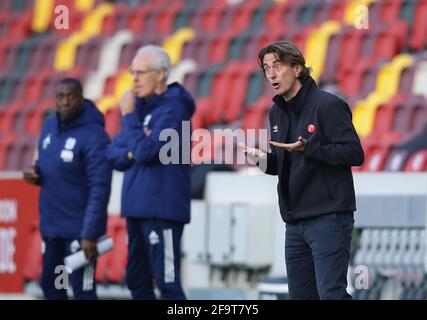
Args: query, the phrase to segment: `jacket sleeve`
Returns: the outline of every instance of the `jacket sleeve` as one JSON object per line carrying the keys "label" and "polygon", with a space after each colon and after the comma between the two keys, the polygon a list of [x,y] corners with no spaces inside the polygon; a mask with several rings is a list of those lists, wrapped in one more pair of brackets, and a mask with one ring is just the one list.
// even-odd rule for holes
{"label": "jacket sleeve", "polygon": [[277,161],[277,157],[276,152],[274,147],[272,147],[272,152],[268,152],[267,155],[267,163],[265,173],[271,175],[278,175]]}
{"label": "jacket sleeve", "polygon": [[128,159],[128,153],[130,150],[124,136],[124,132],[122,130],[113,140],[111,144],[108,146],[107,153],[107,157],[109,161],[115,170],[121,171],[125,171],[133,165],[133,161]]}
{"label": "jacket sleeve", "polygon": [[85,167],[89,195],[83,222],[83,227],[80,236],[86,239],[94,240],[106,233],[107,207],[110,194],[112,174],[112,168],[106,157],[107,147],[110,141],[105,131],[99,133],[95,133],[84,149],[83,160]]}
{"label": "jacket sleeve", "polygon": [[[271,175],[278,175],[278,171],[277,158],[276,148],[273,146],[271,146],[271,152],[268,152],[267,155],[266,162],[267,160],[265,173]],[[271,109],[269,113],[270,132],[273,132],[271,125],[274,121],[272,121],[273,113],[273,109]]]}
{"label": "jacket sleeve", "polygon": [[133,155],[134,161],[138,163],[147,163],[155,161],[159,158],[160,149],[168,142],[159,140],[160,134],[164,129],[174,129],[180,132],[180,126],[183,118],[178,111],[183,108],[177,103],[175,104],[171,104],[167,106],[160,106],[163,108],[163,112],[158,116],[152,127],[150,127],[151,133],[148,135],[144,132],[143,127],[136,112],[133,112],[124,116],[122,120],[122,127],[126,133],[126,140]]}
{"label": "jacket sleeve", "polygon": [[362,164],[364,160],[364,153],[357,133],[353,125],[351,111],[348,105],[342,100],[337,100],[336,102],[326,105],[319,109],[319,121],[321,129],[310,138],[303,153],[305,158],[312,160],[316,160],[323,163],[334,166],[358,166]]}

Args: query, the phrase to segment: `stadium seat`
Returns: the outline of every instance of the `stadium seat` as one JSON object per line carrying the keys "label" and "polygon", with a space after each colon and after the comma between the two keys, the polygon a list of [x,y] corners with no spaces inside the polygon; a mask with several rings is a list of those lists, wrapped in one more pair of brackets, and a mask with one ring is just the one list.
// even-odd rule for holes
{"label": "stadium seat", "polygon": [[14,17],[9,26],[7,36],[14,40],[16,42],[20,41],[28,37],[32,33],[31,27],[31,23],[32,11],[33,10],[29,9],[21,12],[17,12],[13,14]]}
{"label": "stadium seat", "polygon": [[42,268],[42,242],[40,234],[37,223],[34,223],[30,229],[30,234],[29,241],[26,254],[25,262],[23,271],[25,280],[30,281],[38,281],[41,274]]}
{"label": "stadium seat", "polygon": [[262,1],[258,0],[249,0],[230,7],[226,12],[218,29],[219,31],[223,32],[227,30],[230,30],[234,32],[241,32],[248,29],[251,25],[252,15],[256,8],[260,6]]}
{"label": "stadium seat", "polygon": [[178,64],[182,60],[182,56],[183,48],[184,44],[194,38],[195,32],[192,28],[184,28],[179,30],[178,30],[173,34],[165,39],[162,45],[163,49],[169,54],[172,66]]}
{"label": "stadium seat", "polygon": [[281,33],[280,29],[268,30],[264,29],[260,29],[260,30],[246,34],[242,47],[240,55],[240,59],[251,62],[256,61],[259,50],[264,47],[273,42],[280,40]]}
{"label": "stadium seat", "polygon": [[121,114],[119,108],[111,108],[106,112],[105,117],[105,128],[107,132],[111,138],[117,135],[120,130],[121,118]]}
{"label": "stadium seat", "polygon": [[[239,111],[243,106],[245,90],[251,69],[253,69],[252,65],[250,64],[233,61],[226,68],[218,72],[213,78],[210,94],[211,100],[211,106],[209,110],[207,121],[208,123],[223,122],[221,121],[229,122],[233,121]],[[236,94],[229,95],[230,89]],[[238,99],[236,100],[230,101],[230,99]]]}
{"label": "stadium seat", "polygon": [[398,171],[402,171],[409,156],[409,152],[405,150],[401,150],[397,149],[390,153],[385,163],[384,167],[384,171],[389,171],[393,172]]}
{"label": "stadium seat", "polygon": [[[320,8],[321,4],[317,1],[308,1],[306,2],[302,1],[298,3],[297,12],[297,17],[298,25],[302,27],[303,26],[314,22],[315,21],[316,13]],[[320,21],[323,22],[325,21]]]}
{"label": "stadium seat", "polygon": [[[378,64],[377,66],[373,66],[374,62],[373,59],[365,59],[357,62],[350,68],[342,69],[338,76],[338,84],[340,92],[346,96],[351,97],[357,96],[364,97],[375,89],[375,85],[377,77],[379,70],[382,66],[382,64]],[[365,78],[369,78],[369,80],[365,82]]]}
{"label": "stadium seat", "polygon": [[426,48],[427,42],[427,18],[426,20],[427,12],[427,1],[414,1],[416,6],[414,10],[415,11],[414,18],[412,26],[412,35],[409,42],[410,47],[415,50],[421,50]]}
{"label": "stadium seat", "polygon": [[247,88],[245,96],[244,105],[247,106],[255,104],[258,99],[260,98],[263,93],[265,79],[263,74],[259,68],[257,67],[259,66],[254,66],[254,68],[249,76]]}
{"label": "stadium seat", "polygon": [[4,164],[3,170],[20,171],[26,168],[31,166],[33,162],[33,157],[35,146],[37,141],[37,137],[28,135],[24,136],[20,135],[19,140],[12,144],[7,147],[6,156]]}
{"label": "stadium seat", "polygon": [[148,3],[145,4],[137,7],[135,11],[134,9],[127,18],[128,19],[127,23],[125,27],[131,31],[135,34],[148,34],[148,32],[146,32],[146,26],[147,18],[150,13],[153,9],[155,5]]}
{"label": "stadium seat", "polygon": [[205,66],[209,64],[208,62],[210,47],[209,49],[209,44],[211,40],[211,36],[196,35],[195,37],[188,41],[183,44],[182,53],[182,59],[191,59],[198,62],[198,64]]}
{"label": "stadium seat", "polygon": [[209,95],[210,91],[212,87],[213,78],[216,74],[220,72],[223,65],[217,64],[210,67],[198,71],[196,82],[196,84],[194,92],[193,92],[196,98]]}
{"label": "stadium seat", "polygon": [[78,46],[75,60],[74,67],[81,68],[79,69],[84,70],[84,74],[87,74],[88,72],[93,71],[97,69],[100,56],[100,52],[103,44],[106,39],[100,37],[96,37],[91,39],[84,43]]}
{"label": "stadium seat", "polygon": [[414,74],[411,92],[416,95],[421,95],[427,98],[427,89],[425,83],[426,85],[427,75],[427,58],[426,60],[419,62],[416,66],[416,68]]}
{"label": "stadium seat", "polygon": [[393,129],[393,125],[396,113],[396,109],[400,106],[406,101],[407,97],[406,93],[399,93],[388,101],[379,105],[375,112],[375,118],[371,135],[379,137],[380,135],[385,134],[392,133],[394,128]]}
{"label": "stadium seat", "polygon": [[297,21],[298,17],[297,7],[295,5],[293,1],[284,1],[286,2],[278,3],[274,4],[267,9],[264,19],[264,26],[268,29],[273,30],[271,29],[281,28],[289,33],[294,31],[298,25]]}
{"label": "stadium seat", "polygon": [[175,22],[175,18],[177,14],[184,6],[184,0],[177,0],[179,1],[166,2],[162,9],[157,14],[154,19],[154,16],[151,21],[148,21],[148,28],[152,28],[159,34],[168,35],[174,32],[174,28]]}
{"label": "stadium seat", "polygon": [[250,62],[242,65],[234,76],[232,74],[232,81],[230,87],[227,89],[234,93],[229,96],[228,102],[224,104],[223,109],[223,115],[222,119],[227,123],[231,123],[241,117],[242,113],[245,103],[245,95],[247,91],[250,74],[254,72],[259,72],[259,66],[254,62]]}
{"label": "stadium seat", "polygon": [[364,171],[375,172],[382,171],[390,152],[390,146],[385,145],[380,141],[369,141],[369,143],[367,139],[362,140],[362,144],[365,154],[365,160],[363,166],[360,168]]}
{"label": "stadium seat", "polygon": [[231,43],[235,36],[234,32],[230,31],[220,34],[218,33],[213,36],[212,40],[208,54],[208,60],[210,64],[214,64],[221,63],[225,62],[228,58],[228,54]]}
{"label": "stadium seat", "polygon": [[381,3],[380,12],[380,17],[381,21],[385,21],[393,23],[394,22],[398,20],[399,20],[400,10],[400,9],[402,5],[402,0],[384,0],[379,3]]}
{"label": "stadium seat", "polygon": [[416,64],[413,65],[407,67],[402,70],[402,71],[399,84],[399,90],[400,92],[404,92],[408,94],[411,93],[413,85],[414,76],[416,68]]}
{"label": "stadium seat", "polygon": [[200,18],[198,22],[196,19],[197,15],[199,9],[197,7],[193,6],[194,7],[187,7],[182,10],[183,11],[178,12],[175,18],[174,25],[174,30],[177,30],[184,27],[190,27],[195,29],[196,30],[201,30],[202,27],[200,23]]}
{"label": "stadium seat", "polygon": [[48,69],[53,69],[53,61],[56,53],[56,49],[61,39],[60,37],[54,34],[50,34],[52,35],[47,35],[42,38],[40,42],[33,50],[31,54],[29,63],[28,68],[28,73],[34,74],[38,74],[41,70]]}
{"label": "stadium seat", "polygon": [[425,98],[421,96],[411,96],[401,105],[397,106],[394,119],[393,126],[393,131],[399,132],[403,134],[405,138],[412,136],[421,131],[427,121],[427,104]]}
{"label": "stadium seat", "polygon": [[270,96],[261,96],[255,104],[247,107],[244,112],[242,127],[245,131],[249,129],[253,129],[258,130],[263,128],[267,128],[266,124],[267,118],[267,114],[273,104]]}
{"label": "stadium seat", "polygon": [[[96,282],[101,283],[107,283],[108,281],[107,275],[108,271],[111,261],[113,253],[109,252],[104,255],[100,257],[97,262],[96,271]],[[112,237],[114,242],[114,236],[117,228],[119,227],[121,218],[120,216],[108,216],[107,225],[107,230],[106,235]],[[113,250],[115,250],[115,245],[113,242]]]}
{"label": "stadium seat", "polygon": [[122,3],[118,3],[114,6],[114,10],[103,18],[101,31],[100,35],[103,37],[111,36],[112,35],[121,28],[124,28],[119,24],[123,23],[122,20],[126,15],[130,13],[130,7]]}
{"label": "stadium seat", "polygon": [[107,272],[107,278],[109,282],[116,283],[120,283],[124,282],[125,278],[125,273],[127,262],[127,232],[125,223],[124,219],[120,217],[115,228],[113,237],[114,245],[113,251],[111,252],[110,263]]}
{"label": "stadium seat", "polygon": [[218,27],[221,23],[221,21],[228,7],[225,3],[219,1],[218,5],[212,5],[199,8],[196,12],[196,19],[199,20],[195,23],[199,26],[199,31],[206,34],[207,33],[214,32]]}
{"label": "stadium seat", "polygon": [[338,33],[342,35],[341,44],[339,50],[340,54],[338,62],[338,71],[351,69],[360,59],[361,47],[363,39],[366,35],[366,31],[362,29],[358,30],[354,30],[351,26],[343,29]]}
{"label": "stadium seat", "polygon": [[399,16],[400,20],[406,21],[408,24],[412,24],[412,23],[414,20],[415,12],[415,8],[418,1],[410,0],[403,0],[401,5],[400,10]]}
{"label": "stadium seat", "polygon": [[418,172],[426,171],[427,169],[427,150],[421,150],[411,155],[406,164],[404,169],[405,171]]}
{"label": "stadium seat", "polygon": [[333,34],[329,39],[327,50],[325,65],[322,73],[320,77],[320,83],[337,83],[338,79],[338,73],[340,50],[343,34],[339,32],[340,33]]}

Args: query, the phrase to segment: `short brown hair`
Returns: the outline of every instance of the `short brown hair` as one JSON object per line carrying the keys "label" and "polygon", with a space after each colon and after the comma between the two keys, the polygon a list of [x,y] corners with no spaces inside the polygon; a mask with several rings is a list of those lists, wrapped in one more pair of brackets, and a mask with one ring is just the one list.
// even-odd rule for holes
{"label": "short brown hair", "polygon": [[275,42],[263,48],[259,51],[258,58],[258,62],[265,76],[265,70],[263,64],[263,60],[266,54],[273,53],[277,60],[283,63],[286,63],[292,66],[297,65],[302,65],[302,70],[298,78],[298,79],[302,81],[310,75],[311,69],[305,66],[305,59],[303,55],[299,49],[293,44],[289,42],[285,41],[278,41],[280,42]]}

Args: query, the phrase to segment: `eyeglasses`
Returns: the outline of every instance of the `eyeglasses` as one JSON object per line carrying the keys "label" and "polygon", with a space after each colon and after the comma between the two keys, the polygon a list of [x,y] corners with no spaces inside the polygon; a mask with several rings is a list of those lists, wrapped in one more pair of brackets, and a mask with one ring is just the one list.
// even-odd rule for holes
{"label": "eyeglasses", "polygon": [[137,70],[129,69],[128,71],[133,77],[138,76],[136,77],[140,77],[146,74],[154,71],[158,71],[158,69],[153,69],[141,70]]}
{"label": "eyeglasses", "polygon": [[282,63],[276,63],[271,66],[264,66],[264,73],[266,74],[270,74],[273,70],[276,73],[280,72],[284,66],[284,64]]}

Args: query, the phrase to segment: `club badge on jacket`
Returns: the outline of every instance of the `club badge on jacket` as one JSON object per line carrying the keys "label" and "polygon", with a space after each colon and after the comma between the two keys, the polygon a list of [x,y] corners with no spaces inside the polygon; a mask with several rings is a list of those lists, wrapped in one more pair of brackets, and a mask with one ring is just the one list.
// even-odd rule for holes
{"label": "club badge on jacket", "polygon": [[73,150],[77,142],[75,138],[69,137],[65,142],[64,149],[62,150],[60,155],[61,159],[65,162],[72,162],[73,160],[74,154],[72,150]]}
{"label": "club badge on jacket", "polygon": [[307,127],[307,131],[311,134],[316,132],[316,128],[315,125],[311,124],[310,123]]}

